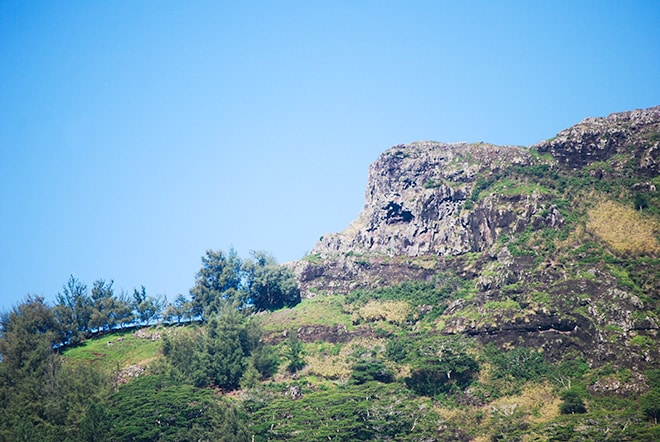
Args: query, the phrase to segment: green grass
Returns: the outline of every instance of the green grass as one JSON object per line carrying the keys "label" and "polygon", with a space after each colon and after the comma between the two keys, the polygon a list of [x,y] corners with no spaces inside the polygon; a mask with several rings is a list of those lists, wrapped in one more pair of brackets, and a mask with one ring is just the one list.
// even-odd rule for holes
{"label": "green grass", "polygon": [[[63,354],[67,360],[73,363],[89,363],[109,372],[119,367],[143,364],[161,355],[161,340],[152,341],[151,339],[139,338],[133,335],[135,330],[129,331],[120,331],[89,340],[79,346],[65,350]],[[153,327],[148,331],[156,331]]]}
{"label": "green grass", "polygon": [[344,311],[344,296],[338,295],[327,295],[304,300],[293,308],[284,308],[276,311],[265,317],[262,324],[265,331],[269,332],[282,331],[296,328],[307,325],[315,325],[334,326],[340,324],[345,325],[349,330],[352,326],[350,314]]}

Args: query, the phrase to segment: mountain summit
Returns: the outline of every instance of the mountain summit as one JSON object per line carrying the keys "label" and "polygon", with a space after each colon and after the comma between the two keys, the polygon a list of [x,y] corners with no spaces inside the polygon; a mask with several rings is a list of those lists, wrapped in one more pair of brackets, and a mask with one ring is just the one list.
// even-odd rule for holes
{"label": "mountain summit", "polygon": [[590,363],[598,365],[610,361],[633,368],[659,363],[657,343],[660,299],[660,241],[660,200],[657,189],[660,184],[660,106],[597,118],[589,118],[549,139],[530,147],[467,143],[418,142],[390,147],[370,167],[364,207],[357,218],[345,231],[322,236],[309,255],[295,265],[304,298],[390,286],[413,280],[433,281],[440,275],[459,277],[470,286],[468,295],[445,301],[445,311],[436,324],[440,333],[467,334],[506,346],[522,341],[557,356],[573,349],[586,356]]}

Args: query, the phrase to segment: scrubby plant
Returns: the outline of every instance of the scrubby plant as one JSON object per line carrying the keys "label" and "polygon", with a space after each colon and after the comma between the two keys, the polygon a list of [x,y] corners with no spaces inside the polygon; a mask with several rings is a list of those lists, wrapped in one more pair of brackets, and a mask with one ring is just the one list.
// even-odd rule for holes
{"label": "scrubby plant", "polygon": [[287,370],[292,373],[295,373],[300,370],[305,366],[305,353],[302,342],[298,337],[296,332],[290,332],[288,341],[284,351],[284,355],[288,361]]}
{"label": "scrubby plant", "polygon": [[560,405],[560,412],[563,414],[582,414],[587,412],[586,406],[583,399],[583,393],[579,390],[575,388],[571,388],[564,391],[560,396],[562,402]]}

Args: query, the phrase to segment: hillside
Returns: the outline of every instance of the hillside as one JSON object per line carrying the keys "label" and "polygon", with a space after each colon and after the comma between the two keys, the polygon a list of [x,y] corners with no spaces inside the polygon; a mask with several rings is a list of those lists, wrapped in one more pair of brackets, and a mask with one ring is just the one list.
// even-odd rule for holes
{"label": "hillside", "polygon": [[507,345],[523,342],[557,358],[571,350],[577,350],[595,367],[607,362],[639,370],[658,363],[658,347],[638,344],[655,341],[658,328],[660,201],[657,190],[659,183],[660,107],[586,120],[531,148],[477,144],[447,144],[427,142],[396,146],[385,152],[370,168],[364,208],[355,222],[342,233],[325,235],[297,268],[304,298],[326,293],[349,293],[356,289],[368,290],[413,279],[433,282],[439,274],[458,276],[467,287],[464,297],[445,299],[446,311],[434,324],[438,332],[446,335],[467,334],[485,342]]}
{"label": "hillside", "polygon": [[[180,441],[185,440],[244,441],[655,441],[660,440],[660,353],[657,345],[660,322],[660,107],[587,119],[532,147],[420,142],[388,148],[370,167],[363,211],[345,231],[324,235],[304,259],[281,267],[261,253],[243,263],[234,253],[208,252],[191,293],[191,304],[180,298],[171,324],[104,332],[92,339],[61,342],[61,356],[53,353],[55,337],[46,340],[56,319],[41,302],[28,302],[16,314],[36,344],[26,351],[9,315],[3,321],[0,405],[8,418],[0,426],[0,440]],[[138,311],[150,299],[136,290]]]}

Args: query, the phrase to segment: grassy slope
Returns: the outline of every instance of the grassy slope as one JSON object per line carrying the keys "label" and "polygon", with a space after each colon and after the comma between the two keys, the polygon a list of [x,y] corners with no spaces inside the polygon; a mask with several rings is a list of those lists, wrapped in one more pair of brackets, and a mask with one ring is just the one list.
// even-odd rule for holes
{"label": "grassy slope", "polygon": [[[634,196],[627,181],[596,181],[587,174],[558,175],[549,168],[511,173],[506,182],[506,192],[542,191],[553,196],[567,223],[559,230],[545,229],[521,232],[501,239],[497,247],[507,247],[515,257],[532,253],[537,266],[564,276],[547,287],[543,281],[502,285],[499,297],[480,304],[470,304],[475,295],[474,280],[451,292],[437,290],[436,303],[448,306],[459,298],[467,301],[466,306],[425,314],[418,306],[430,303],[422,298],[429,292],[414,286],[412,292],[375,292],[349,296],[331,295],[305,300],[296,307],[258,315],[268,341],[283,351],[286,333],[299,330],[305,346],[306,368],[295,374],[287,373],[283,359],[279,373],[256,388],[232,395],[246,409],[255,440],[346,440],[361,431],[363,441],[372,433],[389,440],[466,440],[658,440],[660,428],[643,419],[638,399],[643,392],[606,393],[608,386],[629,384],[639,373],[612,362],[588,366],[578,353],[567,354],[563,361],[548,362],[534,349],[522,349],[521,353],[494,350],[471,338],[440,336],[447,322],[461,320],[492,324],[552,307],[563,280],[592,282],[606,274],[616,278],[618,286],[643,299],[647,317],[658,317],[658,194],[647,196],[648,207],[640,215],[632,209]],[[480,370],[467,388],[440,393],[432,397],[416,394],[405,384],[421,357],[414,350],[425,343],[441,361],[444,346],[459,345],[462,353],[477,361]],[[159,342],[134,336],[132,332],[118,332],[91,340],[84,345],[64,352],[69,361],[92,363],[110,372],[131,365],[147,365],[161,354]],[[628,339],[633,350],[653,347],[653,339],[632,329],[626,335],[615,318],[619,311],[608,312],[606,305],[578,303],[589,294],[577,293],[572,312],[590,315],[593,308],[605,315],[597,332],[609,339]],[[357,362],[379,362],[394,375],[394,382],[353,382]],[[588,414],[559,415],[562,394],[570,386],[582,395]],[[502,269],[489,264],[476,269],[481,277],[495,279]],[[398,360],[388,355],[387,347],[397,340],[405,344]],[[495,181],[481,191],[490,193],[505,190]],[[636,221],[637,231],[626,227],[629,219]],[[528,186],[528,179],[541,183]]]}
{"label": "grassy slope", "polygon": [[93,364],[107,373],[133,365],[145,366],[162,354],[160,341],[147,338],[156,332],[155,328],[147,328],[136,334],[136,330],[129,330],[113,332],[87,341],[82,345],[65,350],[64,355],[70,363],[86,363]]}

